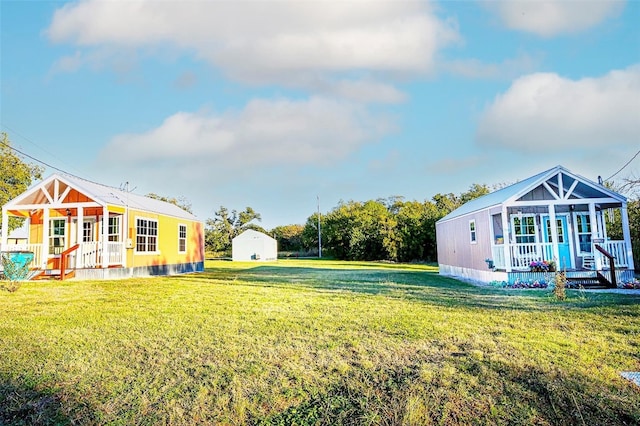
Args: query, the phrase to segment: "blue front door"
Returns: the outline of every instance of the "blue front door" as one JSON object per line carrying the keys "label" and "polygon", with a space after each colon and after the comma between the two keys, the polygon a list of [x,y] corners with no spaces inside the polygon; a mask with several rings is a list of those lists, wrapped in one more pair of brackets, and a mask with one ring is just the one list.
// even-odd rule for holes
{"label": "blue front door", "polygon": [[[557,242],[559,255],[558,264],[559,270],[572,268],[571,263],[569,240],[567,221],[567,216],[556,216],[556,222],[558,238]],[[543,230],[543,237],[545,242],[552,242],[552,238],[549,215],[542,216],[544,225]]]}

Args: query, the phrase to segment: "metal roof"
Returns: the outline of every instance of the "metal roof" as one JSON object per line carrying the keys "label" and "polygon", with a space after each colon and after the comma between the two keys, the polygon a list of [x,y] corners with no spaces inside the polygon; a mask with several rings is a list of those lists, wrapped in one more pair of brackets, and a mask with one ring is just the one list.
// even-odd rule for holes
{"label": "metal roof", "polygon": [[44,184],[57,180],[65,183],[102,205],[114,205],[154,213],[180,218],[197,221],[198,217],[171,203],[136,194],[131,192],[127,192],[117,188],[97,183],[74,176],[63,174],[54,174],[32,186],[20,196],[8,203],[8,205],[21,198],[25,194],[30,192]]}
{"label": "metal roof", "polygon": [[606,194],[610,197],[622,202],[627,200],[626,198],[590,180],[572,173],[562,166],[559,165],[511,185],[470,201],[461,206],[439,220],[438,222],[445,221],[471,213],[493,207],[518,198],[535,188],[543,182],[561,172],[586,184],[586,187]]}

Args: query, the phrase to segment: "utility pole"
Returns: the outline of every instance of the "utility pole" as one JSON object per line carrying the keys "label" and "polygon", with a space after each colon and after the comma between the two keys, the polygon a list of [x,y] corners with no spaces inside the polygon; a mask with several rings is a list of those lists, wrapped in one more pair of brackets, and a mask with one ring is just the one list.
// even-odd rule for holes
{"label": "utility pole", "polygon": [[317,203],[318,223],[317,227],[318,229],[318,243],[319,253],[318,257],[321,258],[322,256],[321,232],[321,222],[319,198],[319,194],[317,197]]}

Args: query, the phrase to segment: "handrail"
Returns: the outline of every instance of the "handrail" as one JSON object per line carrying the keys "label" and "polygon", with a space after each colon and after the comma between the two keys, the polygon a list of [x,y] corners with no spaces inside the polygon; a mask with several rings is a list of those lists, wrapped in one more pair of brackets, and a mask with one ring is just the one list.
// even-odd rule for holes
{"label": "handrail", "polygon": [[80,245],[81,244],[75,244],[75,245],[69,248],[61,253],[60,262],[60,281],[64,280],[65,275],[66,263],[67,258],[70,253],[78,249]]}
{"label": "handrail", "polygon": [[615,257],[605,249],[599,245],[594,243],[594,247],[602,254],[609,259],[611,275],[611,287],[615,288],[617,285],[615,270]]}
{"label": "handrail", "polygon": [[595,243],[594,247],[606,257],[612,259],[610,258],[614,258],[614,256],[605,249],[599,245]]}

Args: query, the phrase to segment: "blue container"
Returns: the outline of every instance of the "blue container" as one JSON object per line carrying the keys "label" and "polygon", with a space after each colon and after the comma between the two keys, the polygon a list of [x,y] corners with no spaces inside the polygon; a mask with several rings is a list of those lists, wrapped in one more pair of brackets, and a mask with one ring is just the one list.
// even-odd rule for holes
{"label": "blue container", "polygon": [[[4,275],[11,281],[16,281],[25,279],[29,271],[28,265],[34,260],[34,253],[27,251],[13,251],[9,252],[1,252],[4,268]],[[7,260],[11,265],[10,267],[6,264]]]}

